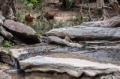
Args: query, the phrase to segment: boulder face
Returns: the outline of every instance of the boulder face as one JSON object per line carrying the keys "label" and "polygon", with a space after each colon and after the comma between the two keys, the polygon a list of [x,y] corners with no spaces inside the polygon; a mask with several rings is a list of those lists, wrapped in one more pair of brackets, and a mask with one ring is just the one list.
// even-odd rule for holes
{"label": "boulder face", "polygon": [[0,38],[0,45],[2,45],[2,44],[4,40],[4,39],[1,35]]}
{"label": "boulder face", "polygon": [[28,41],[26,42],[39,43],[40,41],[38,35],[36,35],[36,32],[30,27],[21,23],[13,21],[14,20],[5,20],[3,24],[5,28],[9,30],[12,34],[16,36],[20,39],[25,41],[26,40]]}
{"label": "boulder face", "polygon": [[13,36],[10,32],[6,31],[6,29],[4,27],[0,26],[0,34],[6,39],[10,40],[14,37]]}
{"label": "boulder face", "polygon": [[5,20],[5,16],[4,18],[1,14],[0,17],[0,18],[3,22]]}
{"label": "boulder face", "polygon": [[[84,73],[84,76],[94,77],[100,75],[110,74],[113,73],[113,74],[117,73],[116,75],[120,76],[118,75],[120,75],[119,70],[120,72],[120,66],[115,65],[107,63],[102,63],[94,62],[82,59],[65,58],[57,58],[51,57],[39,56],[35,56],[37,57],[32,57],[25,60],[20,61],[20,64],[23,70],[24,68],[25,72],[40,71],[46,72],[49,71],[54,71],[62,73],[65,72],[75,77],[79,77],[79,79],[83,79],[83,78],[81,78]],[[120,78],[117,78],[117,76],[114,76],[114,78],[88,78],[87,79],[120,79]],[[87,78],[84,78],[85,79]]]}

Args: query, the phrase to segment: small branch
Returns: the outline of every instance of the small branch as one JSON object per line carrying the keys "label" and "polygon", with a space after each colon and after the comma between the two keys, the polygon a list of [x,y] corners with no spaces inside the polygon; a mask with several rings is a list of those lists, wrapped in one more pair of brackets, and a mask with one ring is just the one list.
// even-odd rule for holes
{"label": "small branch", "polygon": [[93,20],[91,16],[90,9],[89,0],[87,0],[87,5],[89,9],[88,10],[88,14],[90,22],[91,21],[93,21]]}
{"label": "small branch", "polygon": [[109,18],[109,14],[108,14],[106,9],[105,8],[104,0],[97,0],[96,5],[97,3],[97,7],[100,11],[101,9],[102,15],[102,20],[105,20]]}
{"label": "small branch", "polygon": [[81,17],[81,19],[83,19],[83,15],[82,10],[83,6],[82,8],[83,4],[83,0],[82,1],[79,13],[80,13]]}

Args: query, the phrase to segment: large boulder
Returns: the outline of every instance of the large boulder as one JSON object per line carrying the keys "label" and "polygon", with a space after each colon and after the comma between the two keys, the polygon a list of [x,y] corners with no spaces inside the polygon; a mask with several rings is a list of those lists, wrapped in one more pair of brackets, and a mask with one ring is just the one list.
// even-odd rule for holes
{"label": "large boulder", "polygon": [[[20,61],[20,63],[22,67],[25,71],[25,72],[40,71],[46,72],[49,71],[53,71],[63,73],[65,72],[75,77],[79,77],[79,79],[83,79],[81,78],[84,73],[85,76],[94,77],[100,75],[104,76],[102,75],[105,74],[103,75],[108,74],[116,74],[116,72],[118,76],[120,76],[119,70],[120,72],[120,66],[115,65],[107,63],[102,63],[94,62],[82,59],[65,58],[57,58],[49,57],[35,56],[37,57],[32,57],[25,60]],[[109,78],[92,78],[95,79],[109,79]],[[119,77],[117,78],[117,75],[116,77],[114,76],[116,78],[111,78],[110,79],[119,79]],[[91,78],[86,78],[89,79],[93,79]]]}
{"label": "large boulder", "polygon": [[16,36],[21,40],[25,41],[26,39],[26,42],[39,43],[40,42],[39,37],[34,30],[30,27],[21,23],[13,21],[14,20],[5,20],[4,24],[3,24],[5,28],[9,30],[12,34]]}

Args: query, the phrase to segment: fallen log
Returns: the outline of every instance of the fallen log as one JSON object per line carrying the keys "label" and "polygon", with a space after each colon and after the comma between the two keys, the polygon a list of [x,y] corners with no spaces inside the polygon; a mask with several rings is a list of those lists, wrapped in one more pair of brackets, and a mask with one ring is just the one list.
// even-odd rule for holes
{"label": "fallen log", "polygon": [[80,25],[82,26],[95,27],[120,27],[120,16],[116,16],[114,17],[113,17],[107,20],[101,21],[97,21],[85,22]]}

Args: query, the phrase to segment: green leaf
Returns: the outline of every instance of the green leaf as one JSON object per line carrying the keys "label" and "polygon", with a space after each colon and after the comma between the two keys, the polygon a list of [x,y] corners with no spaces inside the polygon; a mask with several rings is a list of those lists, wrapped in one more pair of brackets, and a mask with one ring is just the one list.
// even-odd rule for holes
{"label": "green leaf", "polygon": [[38,3],[38,0],[32,0],[33,3]]}
{"label": "green leaf", "polygon": [[73,0],[68,0],[68,1],[70,4],[73,3]]}
{"label": "green leaf", "polygon": [[32,7],[33,5],[33,3],[30,3],[26,6]]}
{"label": "green leaf", "polygon": [[28,2],[29,1],[24,1],[24,4],[27,4]]}

